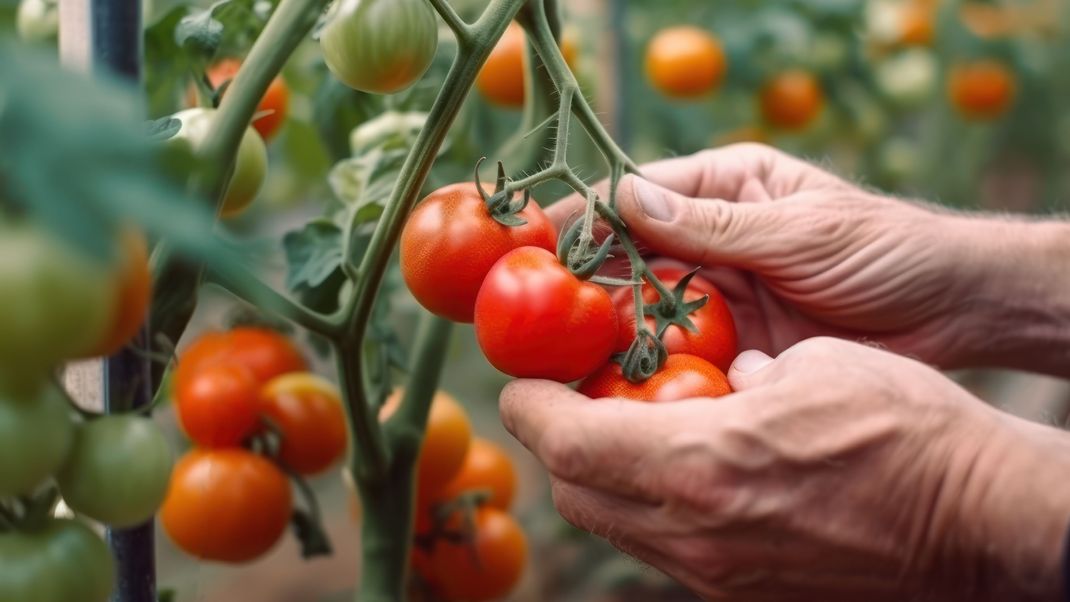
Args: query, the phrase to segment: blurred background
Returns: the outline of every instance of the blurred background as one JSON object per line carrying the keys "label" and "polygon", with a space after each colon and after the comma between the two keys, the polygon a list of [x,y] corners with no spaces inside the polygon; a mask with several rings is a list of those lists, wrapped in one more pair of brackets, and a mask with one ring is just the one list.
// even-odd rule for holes
{"label": "blurred background", "polygon": [[[1070,181],[1070,3],[1065,0],[944,1],[936,0],[657,0],[571,0],[565,3],[564,38],[575,47],[574,71],[613,136],[639,163],[734,142],[760,141],[809,158],[854,181],[894,194],[962,209],[1043,214],[1066,211]],[[426,79],[411,91],[385,98],[354,92],[330,78],[315,40],[303,44],[282,73],[291,93],[289,115],[271,146],[269,179],[254,209],[226,226],[242,235],[265,242],[264,270],[279,288],[290,286],[283,238],[352,192],[357,173],[352,158],[369,136],[394,135],[401,145],[411,142],[412,132],[380,119],[428,109],[455,49],[444,29],[438,59]],[[496,394],[507,380],[484,362],[469,326],[457,327],[442,385],[469,409],[477,433],[502,444],[513,454],[522,478],[516,510],[532,542],[532,561],[513,601],[694,600],[656,572],[620,555],[604,542],[572,529],[553,512],[545,473],[504,431],[497,420]],[[238,568],[199,563],[177,551],[162,533],[158,541],[160,586],[173,589],[176,601],[268,601],[347,600],[357,577],[359,528],[340,469],[316,480],[335,548],[334,557],[302,563],[292,537],[261,561]],[[153,118],[184,108],[192,77],[205,63],[175,44],[175,29],[182,18],[202,8],[170,0],[145,0],[145,98]],[[648,44],[664,29],[681,25],[696,26],[715,38],[724,52],[724,80],[712,91],[689,99],[672,98],[652,84],[647,65]],[[494,154],[522,125],[522,111],[493,104],[474,90],[428,183],[428,189],[469,177],[476,159]],[[1070,386],[1057,380],[1001,371],[968,371],[953,376],[991,404],[1034,420],[1064,426],[1070,404]],[[55,4],[50,0],[0,1],[0,27],[45,48],[55,46]],[[272,8],[270,0],[234,0],[220,56],[243,54]],[[207,288],[190,333],[223,326],[236,309],[230,297]],[[390,321],[408,342],[417,308],[394,273]],[[578,136],[569,154],[590,181],[605,173],[597,154]],[[777,101],[775,80],[787,72],[811,82]],[[778,119],[777,103],[813,105],[805,117]],[[172,429],[176,448],[187,446],[167,408],[157,418]],[[452,0],[462,14],[473,15],[486,3],[481,0]],[[548,186],[537,199],[547,205],[564,191]],[[295,333],[312,358],[318,346]],[[330,374],[330,362],[320,358],[319,372]]]}

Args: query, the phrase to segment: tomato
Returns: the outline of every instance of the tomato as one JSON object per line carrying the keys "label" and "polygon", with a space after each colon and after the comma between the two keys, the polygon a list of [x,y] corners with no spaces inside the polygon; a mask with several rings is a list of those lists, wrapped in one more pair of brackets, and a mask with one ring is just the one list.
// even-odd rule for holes
{"label": "tomato", "polygon": [[223,361],[240,365],[250,370],[258,383],[263,384],[275,377],[290,372],[301,372],[307,370],[307,363],[298,348],[284,335],[272,329],[253,327],[239,327],[225,332],[207,332],[202,334],[189,345],[180,356],[175,378],[176,384],[196,373],[201,367]]}
{"label": "tomato", "polygon": [[70,519],[50,519],[38,528],[0,533],[0,600],[7,602],[107,602],[114,586],[115,568],[112,554],[103,540],[82,522]]}
{"label": "tomato", "polygon": [[477,296],[474,321],[477,339],[485,357],[499,370],[517,378],[542,378],[568,382],[587,375],[606,362],[615,345],[618,328],[613,302],[606,291],[593,283],[580,281],[563,266],[552,252],[536,247],[524,247],[506,254],[491,268]]}
{"label": "tomato", "polygon": [[502,448],[490,441],[480,438],[473,438],[461,469],[437,497],[440,501],[448,501],[467,491],[486,490],[491,494],[486,504],[503,510],[508,510],[513,500],[517,482],[517,475],[512,461]]}
{"label": "tomato", "polygon": [[333,384],[313,374],[301,372],[287,374],[274,378],[262,389],[260,411],[280,430],[282,437],[278,458],[287,466],[303,475],[319,473],[336,463],[345,453],[347,445],[346,419],[339,392]]}
{"label": "tomato", "polygon": [[111,272],[104,263],[93,261],[46,231],[26,223],[6,224],[0,222],[0,355],[0,371],[11,380],[31,380],[36,383],[53,366],[68,359],[85,355],[104,336],[115,306],[115,288]]}
{"label": "tomato", "polygon": [[[526,44],[526,34],[519,24],[512,21],[494,48],[477,76],[475,86],[488,101],[494,104],[511,108],[521,108],[525,103],[525,75],[527,59]],[[577,53],[576,40],[567,32],[561,39],[561,51],[569,67],[574,67]]]}
{"label": "tomato", "polygon": [[983,59],[955,66],[951,71],[948,82],[948,95],[953,106],[965,117],[975,120],[990,120],[995,119],[1006,113],[1013,103],[1016,91],[1016,84],[1014,75],[1007,66],[996,60]]}
{"label": "tomato", "polygon": [[54,44],[58,40],[59,24],[59,3],[55,1],[41,0],[21,0],[18,5],[15,20],[16,29],[19,39],[28,42],[50,42]]}
{"label": "tomato", "polygon": [[[417,488],[421,495],[428,496],[440,490],[456,475],[463,465],[471,440],[471,427],[467,414],[462,406],[450,395],[443,391],[437,391],[433,398],[419,458],[417,482]],[[380,412],[380,420],[385,421],[391,417],[401,403],[402,391],[398,389],[390,396]]]}
{"label": "tomato", "polygon": [[[278,76],[272,80],[256,109],[256,113],[265,113],[259,117],[255,117],[251,125],[255,128],[264,141],[270,141],[277,132],[288,115],[290,91],[282,77]],[[207,70],[206,75],[213,88],[218,88],[235,77],[241,65],[241,61],[234,58],[222,59]],[[187,105],[193,107],[197,105],[197,88],[191,85],[187,94]]]}
{"label": "tomato", "polygon": [[160,512],[161,524],[174,543],[189,554],[201,559],[233,563],[249,562],[269,551],[282,537],[290,520],[293,507],[291,490],[285,474],[267,459],[242,449],[231,448],[215,450],[193,449],[175,464],[168,493]]}
{"label": "tomato", "polygon": [[577,390],[590,398],[616,397],[644,401],[667,402],[699,397],[719,397],[732,392],[724,372],[702,358],[686,354],[671,354],[659,371],[642,383],[632,383],[623,376],[621,366],[614,362],[608,363],[581,383]]}
{"label": "tomato", "polygon": [[900,7],[899,20],[899,44],[909,46],[932,46],[935,36],[935,13],[936,7],[920,1],[907,1]]}
{"label": "tomato", "polygon": [[431,312],[458,322],[472,322],[477,295],[485,277],[496,261],[509,251],[526,246],[538,247],[552,251],[556,245],[556,233],[553,225],[536,203],[531,202],[517,215],[528,223],[515,227],[504,226],[493,219],[475,185],[470,183],[460,183],[441,188],[430,194],[416,207],[403,229],[400,244],[400,261],[403,278],[417,300]]}
{"label": "tomato", "polygon": [[510,515],[499,509],[491,507],[483,507],[476,510],[474,524],[474,537],[471,544],[450,541],[441,538],[435,541],[426,561],[417,563],[415,569],[426,571],[428,580],[444,599],[454,601],[477,602],[493,600],[506,596],[519,582],[527,562],[528,549],[526,536],[518,523]]}
{"label": "tomato", "polygon": [[[239,146],[232,175],[226,189],[220,214],[223,217],[233,217],[245,210],[255,199],[260,190],[266,176],[268,163],[266,147],[263,140],[254,128],[250,126],[245,132]],[[195,155],[201,152],[205,143],[214,129],[213,122],[217,110],[197,107],[185,110],[172,115],[181,122],[181,128],[173,138],[167,141],[171,144],[186,144]]]}
{"label": "tomato", "polygon": [[125,346],[136,335],[146,318],[152,294],[152,276],[150,271],[148,245],[143,234],[138,229],[130,227],[122,230],[118,275],[118,300],[114,308],[111,319],[111,326],[105,338],[99,342],[90,355],[95,356],[113,355]]}
{"label": "tomato", "polygon": [[333,11],[321,33],[320,42],[326,64],[332,73],[346,85],[361,91],[383,94],[395,93],[409,87],[422,77],[432,63],[438,45],[438,25],[436,13],[425,0],[342,0]]}
{"label": "tomato", "polygon": [[[693,332],[679,325],[672,325],[667,328],[662,338],[669,354],[682,353],[696,355],[712,363],[723,371],[727,371],[736,355],[738,341],[736,328],[726,301],[714,285],[698,275],[690,281],[684,301],[689,302],[708,294],[709,299],[705,305],[688,316],[698,331]],[[635,312],[633,291],[629,286],[615,292],[613,296],[618,316],[619,330],[616,351],[627,351],[635,336]],[[686,271],[672,268],[654,269],[655,274],[669,290],[674,289]],[[659,298],[657,291],[650,284],[643,284],[642,295],[644,302],[648,304],[657,302]],[[654,316],[646,316],[646,325],[653,332],[656,326]]]}
{"label": "tomato", "polygon": [[31,493],[37,486],[60,469],[69,454],[74,436],[74,426],[66,400],[52,384],[48,383],[31,392],[0,392],[0,497],[11,495]]}
{"label": "tomato", "polygon": [[204,447],[228,447],[240,445],[245,439],[256,431],[259,424],[259,391],[260,385],[248,368],[234,362],[220,362],[201,367],[190,377],[175,380],[174,397],[178,419],[184,431],[191,440]]}
{"label": "tomato", "polygon": [[661,30],[651,41],[646,50],[645,66],[647,75],[654,87],[670,98],[687,99],[699,97],[711,92],[720,86],[724,79],[727,68],[727,60],[720,42],[705,30],[691,26],[679,26]]}
{"label": "tomato", "polygon": [[763,86],[760,96],[760,110],[767,123],[773,126],[790,130],[802,129],[812,122],[824,107],[824,93],[820,83],[811,73],[801,70],[788,70],[777,75]]}
{"label": "tomato", "polygon": [[152,517],[164,499],[172,466],[172,456],[167,439],[161,430],[151,419],[132,415],[114,415],[95,419],[79,424],[69,458],[56,477],[63,499],[71,509],[112,527],[124,528],[140,524]]}

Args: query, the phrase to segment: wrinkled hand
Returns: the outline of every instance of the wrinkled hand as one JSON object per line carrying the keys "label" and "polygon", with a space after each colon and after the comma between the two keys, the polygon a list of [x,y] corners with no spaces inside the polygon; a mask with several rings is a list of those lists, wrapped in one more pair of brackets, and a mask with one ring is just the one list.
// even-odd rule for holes
{"label": "wrinkled hand", "polygon": [[822,337],[794,345],[774,361],[756,350],[743,353],[728,374],[736,393],[716,400],[702,399],[663,404],[589,399],[556,382],[523,380],[510,384],[502,394],[502,418],[508,429],[543,462],[551,474],[555,506],[568,521],[605,538],[622,550],[665,571],[707,599],[833,601],[928,599],[941,594],[944,600],[1054,600],[1060,590],[1057,566],[1070,513],[1066,435],[995,412],[934,370],[918,362],[857,344]]}
{"label": "wrinkled hand", "polygon": [[[776,353],[805,338],[822,335],[869,340],[943,366],[965,363],[971,345],[963,341],[979,330],[967,304],[974,300],[978,261],[994,259],[977,252],[973,239],[983,235],[974,220],[871,194],[812,165],[762,145],[740,144],[643,166],[643,174],[649,181],[628,175],[618,190],[618,210],[642,247],[657,255],[708,268],[704,274],[723,291],[737,320],[741,346]],[[582,211],[582,199],[573,196],[547,210],[559,226]]]}

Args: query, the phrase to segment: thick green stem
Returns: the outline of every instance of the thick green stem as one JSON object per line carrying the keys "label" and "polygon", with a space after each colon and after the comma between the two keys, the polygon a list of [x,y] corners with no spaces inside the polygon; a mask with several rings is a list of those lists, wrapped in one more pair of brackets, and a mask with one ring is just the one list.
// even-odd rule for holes
{"label": "thick green stem", "polygon": [[340,333],[340,326],[329,318],[279,293],[245,268],[236,264],[225,263],[210,273],[209,278],[239,298],[255,305],[260,309],[289,320],[313,332],[329,338],[337,337]]}
{"label": "thick green stem", "polygon": [[354,477],[359,483],[372,482],[385,477],[389,468],[390,452],[384,441],[376,412],[368,402],[363,377],[362,345],[358,342],[354,346],[335,344],[334,350],[340,387],[353,442],[351,468]]}

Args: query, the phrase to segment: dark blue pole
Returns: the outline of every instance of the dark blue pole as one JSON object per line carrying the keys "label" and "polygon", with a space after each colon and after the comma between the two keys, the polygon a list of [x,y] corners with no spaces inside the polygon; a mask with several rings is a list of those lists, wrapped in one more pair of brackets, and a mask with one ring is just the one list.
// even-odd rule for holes
{"label": "dark blue pole", "polygon": [[[90,0],[90,63],[93,70],[107,70],[139,84],[141,79],[142,53],[141,0]],[[109,529],[105,535],[116,560],[117,572],[116,589],[111,598],[111,602],[156,602],[154,526],[151,518],[146,524],[126,529]],[[148,330],[144,327],[127,348],[103,362],[105,412],[127,411],[148,405],[158,384],[153,382],[151,364],[146,354],[134,353],[131,349],[148,349]]]}

